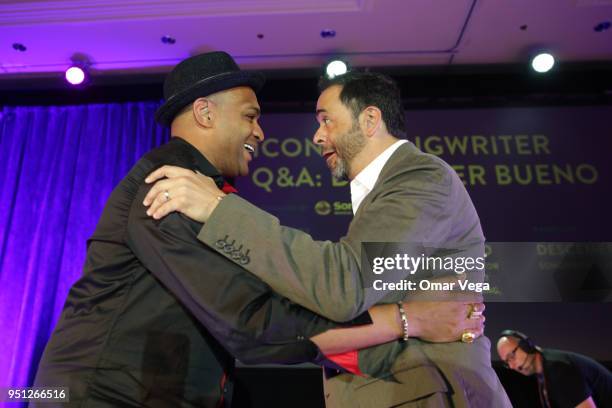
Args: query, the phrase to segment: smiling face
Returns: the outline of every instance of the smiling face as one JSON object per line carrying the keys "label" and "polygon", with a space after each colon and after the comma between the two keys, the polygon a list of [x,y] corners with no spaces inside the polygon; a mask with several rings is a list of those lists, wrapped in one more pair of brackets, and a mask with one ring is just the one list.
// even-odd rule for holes
{"label": "smiling face", "polygon": [[340,180],[352,179],[355,175],[351,171],[354,158],[362,151],[366,144],[366,138],[357,119],[353,117],[351,111],[341,101],[339,96],[342,89],[341,85],[335,85],[323,90],[317,102],[317,119],[319,127],[313,138],[314,143],[321,147],[323,157],[331,171],[333,176]]}
{"label": "smiling face", "polygon": [[213,156],[213,164],[226,177],[246,176],[249,172],[249,164],[257,147],[264,139],[264,133],[258,123],[260,115],[260,108],[254,91],[248,87],[237,87],[216,94],[210,98],[214,103],[214,139],[210,149]]}

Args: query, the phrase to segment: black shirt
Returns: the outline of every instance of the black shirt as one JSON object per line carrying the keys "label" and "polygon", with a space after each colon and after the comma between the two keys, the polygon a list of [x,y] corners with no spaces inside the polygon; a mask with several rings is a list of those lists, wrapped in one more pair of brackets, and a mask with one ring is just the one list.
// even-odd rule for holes
{"label": "black shirt", "polygon": [[550,349],[542,349],[544,375],[550,402],[553,408],[575,407],[591,396],[598,408],[607,407],[612,407],[612,375],[609,370],[602,365],[587,357],[576,353]]}
{"label": "black shirt", "polygon": [[231,376],[234,356],[247,363],[294,363],[312,361],[319,351],[307,338],[337,325],[294,304],[272,292],[266,284],[197,241],[200,224],[176,212],[157,221],[147,216],[142,201],[151,186],[144,183],[144,177],[162,165],[171,164],[199,171],[212,177],[220,184],[224,181],[218,171],[192,146],[180,138],[173,138],[170,142],[146,154],[112,192],[95,231],[89,241],[83,275],[71,288],[59,321],[44,352],[35,381],[36,386],[70,386],[70,406],[88,407],[133,406],[211,407],[217,405],[231,387],[221,387],[225,377]]}

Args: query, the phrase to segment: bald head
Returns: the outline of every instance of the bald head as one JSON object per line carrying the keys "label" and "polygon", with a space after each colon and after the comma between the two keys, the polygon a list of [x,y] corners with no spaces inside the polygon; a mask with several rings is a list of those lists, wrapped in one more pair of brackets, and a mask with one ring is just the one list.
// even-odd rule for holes
{"label": "bald head", "polygon": [[503,336],[498,340],[497,345],[497,351],[499,356],[502,361],[505,361],[509,353],[510,353],[517,347],[519,342],[517,338],[507,336]]}
{"label": "bald head", "polygon": [[527,376],[532,375],[539,371],[541,367],[539,353],[529,354],[519,347],[520,340],[513,336],[502,336],[497,343],[497,351],[500,358],[509,368],[522,374]]}

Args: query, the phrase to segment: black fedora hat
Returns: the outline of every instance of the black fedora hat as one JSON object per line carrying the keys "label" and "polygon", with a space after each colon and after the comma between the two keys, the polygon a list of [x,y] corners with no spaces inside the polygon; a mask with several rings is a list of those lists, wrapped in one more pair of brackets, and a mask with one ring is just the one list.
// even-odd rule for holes
{"label": "black fedora hat", "polygon": [[177,113],[183,108],[198,98],[228,89],[240,86],[249,86],[257,93],[266,81],[261,73],[241,71],[237,64],[229,54],[221,51],[217,51],[198,55],[185,59],[173,68],[164,81],[164,95],[165,103],[159,107],[155,114],[155,121],[164,126],[169,126]]}

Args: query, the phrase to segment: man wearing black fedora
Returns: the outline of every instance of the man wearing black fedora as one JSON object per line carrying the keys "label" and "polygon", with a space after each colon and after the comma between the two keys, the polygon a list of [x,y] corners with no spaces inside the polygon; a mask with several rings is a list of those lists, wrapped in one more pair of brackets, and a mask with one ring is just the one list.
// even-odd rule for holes
{"label": "man wearing black fedora", "polygon": [[[147,175],[162,165],[176,165],[210,176],[226,193],[233,190],[223,179],[246,174],[254,150],[264,136],[258,122],[260,112],[255,93],[264,83],[262,75],[241,71],[228,53],[214,52],[188,58],[173,69],[164,84],[165,102],[156,113],[156,121],[172,129],[172,141],[144,155],[113,191],[93,235],[89,240],[83,276],[71,287],[60,318],[41,358],[34,385],[38,387],[69,387],[69,401],[61,406],[88,407],[213,407],[230,405],[234,356],[247,363],[294,363],[320,360],[319,349],[328,355],[397,339],[403,333],[396,305],[379,306],[341,326],[294,304],[272,292],[269,287],[239,267],[250,262],[249,253],[227,244],[223,248],[237,263],[229,262],[197,241],[196,236],[202,225],[176,213],[159,222],[146,215],[143,200],[150,187],[145,181]],[[461,319],[450,316],[448,326]]]}

